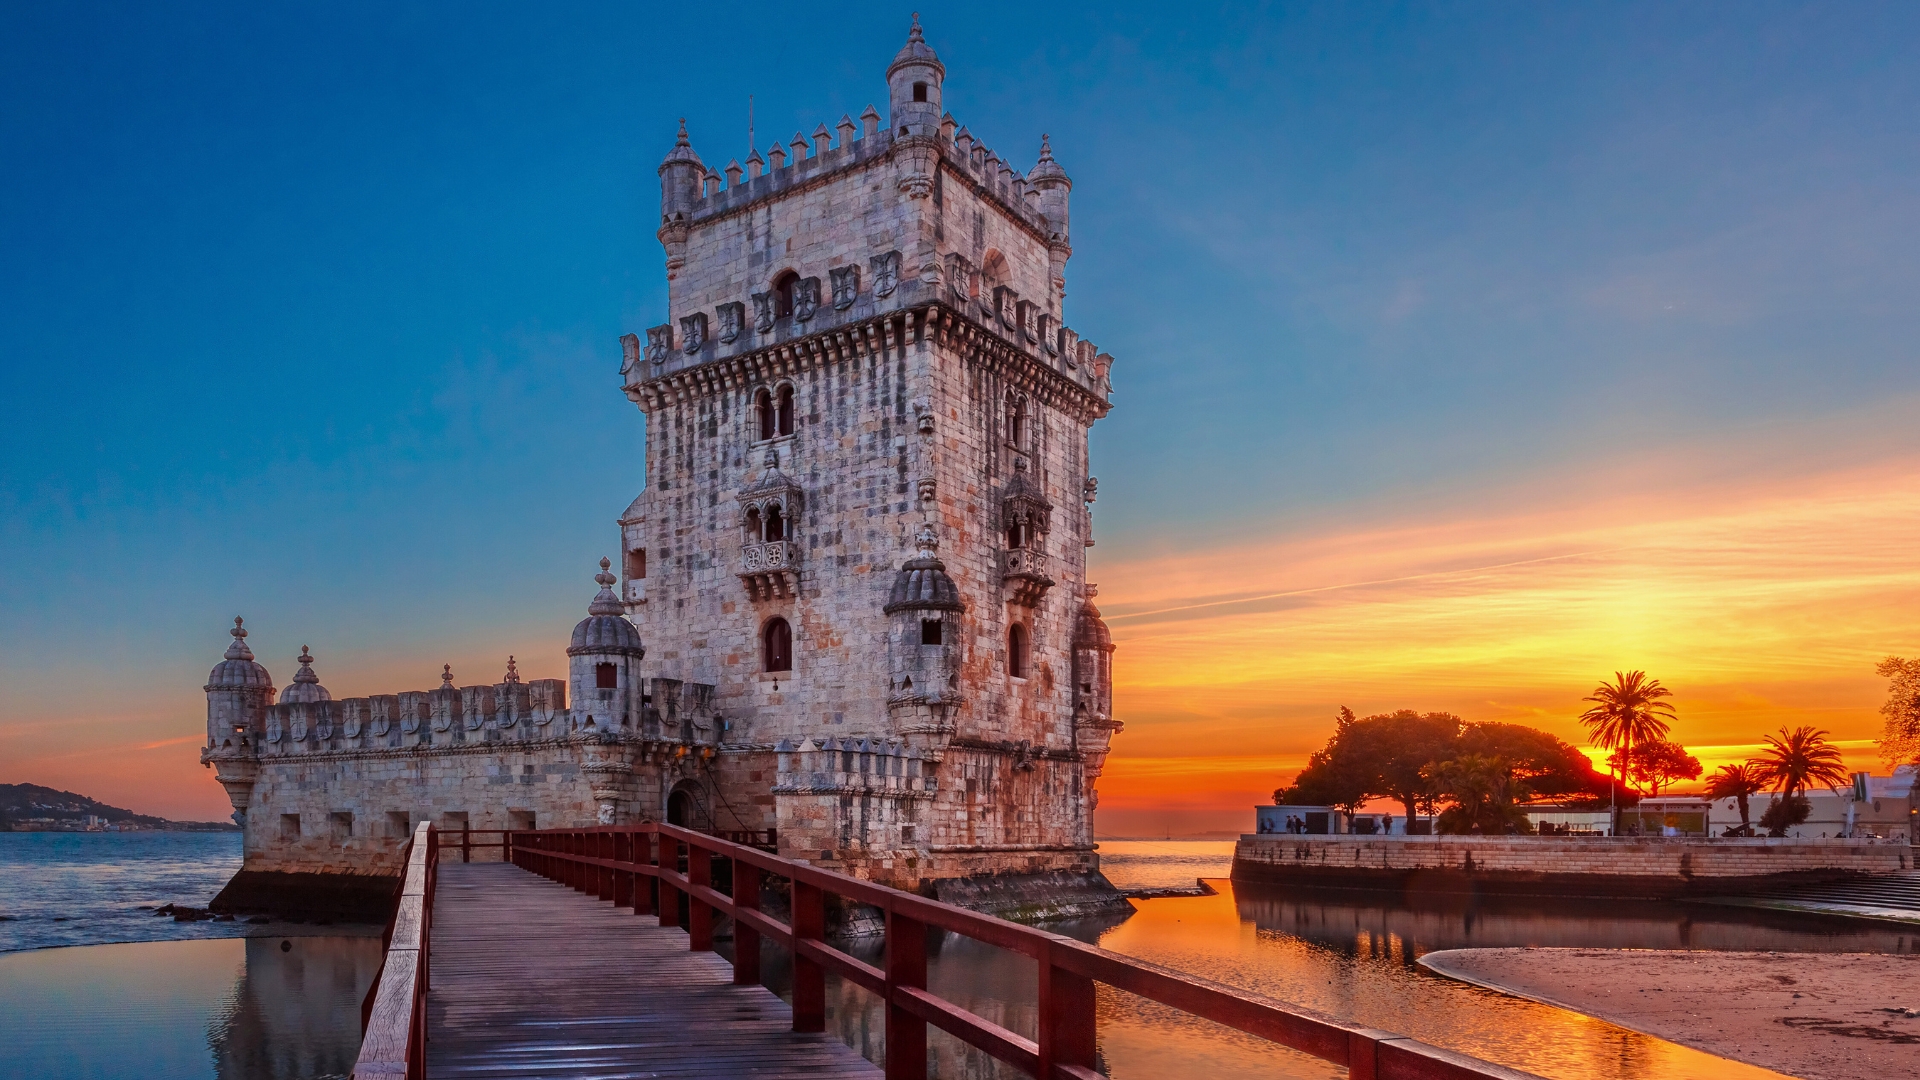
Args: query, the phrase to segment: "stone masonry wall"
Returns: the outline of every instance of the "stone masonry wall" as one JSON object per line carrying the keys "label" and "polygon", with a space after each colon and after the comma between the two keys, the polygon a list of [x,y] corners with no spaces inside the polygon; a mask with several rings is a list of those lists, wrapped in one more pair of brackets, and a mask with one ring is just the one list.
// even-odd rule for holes
{"label": "stone masonry wall", "polygon": [[1423,887],[1439,891],[1462,890],[1563,892],[1582,895],[1651,897],[1711,893],[1773,880],[1813,879],[1899,872],[1912,867],[1911,849],[1903,845],[1877,844],[1862,840],[1726,839],[1470,837],[1398,837],[1331,836],[1306,839],[1247,834],[1237,842],[1232,873],[1234,880],[1357,887]]}

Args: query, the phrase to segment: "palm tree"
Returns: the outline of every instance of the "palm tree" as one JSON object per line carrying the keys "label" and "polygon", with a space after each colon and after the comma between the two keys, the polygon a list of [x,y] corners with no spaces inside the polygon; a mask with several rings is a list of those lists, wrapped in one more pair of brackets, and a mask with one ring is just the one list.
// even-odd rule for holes
{"label": "palm tree", "polygon": [[[1631,760],[1634,747],[1664,738],[1669,730],[1669,720],[1676,718],[1673,706],[1661,699],[1671,697],[1671,691],[1661,686],[1657,679],[1649,679],[1642,670],[1626,673],[1616,672],[1614,684],[1601,683],[1586,700],[1596,704],[1579,718],[1589,729],[1591,742],[1603,748],[1616,751],[1610,763],[1610,777],[1614,771],[1614,762]],[[1610,804],[1613,786],[1610,782]]]}
{"label": "palm tree", "polygon": [[1841,752],[1828,740],[1826,731],[1803,725],[1790,733],[1782,726],[1779,737],[1765,736],[1766,748],[1753,763],[1757,778],[1763,786],[1772,786],[1790,800],[1817,783],[1836,791],[1850,780]]}
{"label": "palm tree", "polygon": [[1707,796],[1712,799],[1731,798],[1737,800],[1742,823],[1742,832],[1750,835],[1752,830],[1750,820],[1749,797],[1763,790],[1766,786],[1758,774],[1758,766],[1752,762],[1722,765],[1709,779],[1706,789]]}

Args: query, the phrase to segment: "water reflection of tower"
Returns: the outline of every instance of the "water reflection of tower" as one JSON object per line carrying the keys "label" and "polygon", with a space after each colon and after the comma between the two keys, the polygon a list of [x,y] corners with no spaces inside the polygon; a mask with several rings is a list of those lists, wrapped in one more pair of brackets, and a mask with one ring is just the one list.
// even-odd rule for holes
{"label": "water reflection of tower", "polygon": [[359,1041],[360,1001],[378,972],[381,956],[378,938],[320,937],[284,938],[273,936],[247,939],[244,965],[237,978],[231,1003],[210,1018],[207,1037],[219,1080],[293,1080],[351,1073]]}

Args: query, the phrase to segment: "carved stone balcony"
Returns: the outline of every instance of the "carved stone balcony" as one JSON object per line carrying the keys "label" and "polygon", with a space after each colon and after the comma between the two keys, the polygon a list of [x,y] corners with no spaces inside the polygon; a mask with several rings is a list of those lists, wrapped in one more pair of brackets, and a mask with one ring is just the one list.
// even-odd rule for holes
{"label": "carved stone balcony", "polygon": [[1008,590],[1008,600],[1015,604],[1028,607],[1036,606],[1045,592],[1056,583],[1048,572],[1050,559],[1043,553],[1023,547],[1001,551],[1001,571],[1003,584]]}
{"label": "carved stone balcony", "polygon": [[793,596],[797,592],[799,551],[793,541],[748,541],[742,552],[738,573],[753,600],[761,600]]}

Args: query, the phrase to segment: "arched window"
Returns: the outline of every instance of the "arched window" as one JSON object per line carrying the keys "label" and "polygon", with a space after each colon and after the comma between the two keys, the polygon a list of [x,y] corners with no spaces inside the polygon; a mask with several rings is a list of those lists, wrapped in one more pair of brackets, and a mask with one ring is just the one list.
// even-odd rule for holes
{"label": "arched window", "polygon": [[777,432],[781,437],[793,434],[794,428],[795,396],[793,386],[787,385],[780,388],[776,412]]}
{"label": "arched window", "polygon": [[1007,406],[1007,438],[1009,443],[1018,448],[1024,449],[1027,443],[1028,427],[1025,400],[1016,397],[1009,399]]}
{"label": "arched window", "polygon": [[760,541],[764,535],[761,514],[758,507],[750,507],[747,511],[745,517],[745,530],[749,541]]}
{"label": "arched window", "polygon": [[1016,623],[1009,628],[1007,663],[1009,676],[1023,678],[1027,677],[1028,661],[1028,633],[1023,625]]}
{"label": "arched window", "polygon": [[770,390],[761,389],[756,396],[756,408],[759,440],[767,440],[776,436],[776,410]]}
{"label": "arched window", "polygon": [[614,689],[618,687],[618,669],[615,663],[597,663],[595,667],[595,684],[598,689]]}
{"label": "arched window", "polygon": [[792,639],[790,626],[784,618],[776,617],[766,623],[763,633],[764,670],[768,672],[782,672],[792,670]]}
{"label": "arched window", "polygon": [[765,541],[786,540],[785,522],[778,504],[770,504],[767,508],[764,519],[764,526],[762,536]]}
{"label": "arched window", "polygon": [[992,302],[994,290],[1009,283],[1010,273],[1007,261],[1003,255],[996,250],[989,249],[983,257],[978,282],[977,298],[985,302]]}
{"label": "arched window", "polygon": [[775,310],[774,314],[776,319],[790,317],[794,312],[794,289],[799,277],[796,272],[789,270],[776,277],[773,286]]}
{"label": "arched window", "polygon": [[1007,545],[1010,550],[1016,550],[1023,547],[1024,533],[1022,522],[1017,519],[1010,522],[1007,527]]}

